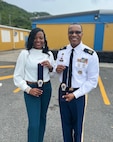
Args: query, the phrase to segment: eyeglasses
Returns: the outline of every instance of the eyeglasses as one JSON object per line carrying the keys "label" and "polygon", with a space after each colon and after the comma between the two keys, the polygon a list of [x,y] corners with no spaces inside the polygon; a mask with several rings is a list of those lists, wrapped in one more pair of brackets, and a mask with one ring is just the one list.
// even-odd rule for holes
{"label": "eyeglasses", "polygon": [[71,34],[75,34],[73,33],[77,34],[81,34],[83,32],[81,31],[70,31],[67,33]]}

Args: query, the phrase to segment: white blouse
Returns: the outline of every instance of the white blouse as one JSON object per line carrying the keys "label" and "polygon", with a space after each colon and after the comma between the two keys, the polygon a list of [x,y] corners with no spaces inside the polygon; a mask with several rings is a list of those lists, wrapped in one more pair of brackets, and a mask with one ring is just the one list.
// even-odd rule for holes
{"label": "white blouse", "polygon": [[[37,73],[38,75],[37,68],[37,64],[42,62],[46,60],[48,60],[53,68],[54,66],[54,61],[55,63],[53,55],[51,51],[47,52],[49,53],[49,55],[44,53],[42,53],[42,50],[38,50],[33,48],[30,51],[26,50],[22,50],[17,60],[17,61],[14,72],[14,84],[20,88],[20,89],[24,91],[28,88],[29,88],[29,87],[26,82],[27,81],[33,82],[37,82]],[[46,82],[50,80],[50,73],[48,68],[46,67],[44,67],[43,77],[43,81]]]}

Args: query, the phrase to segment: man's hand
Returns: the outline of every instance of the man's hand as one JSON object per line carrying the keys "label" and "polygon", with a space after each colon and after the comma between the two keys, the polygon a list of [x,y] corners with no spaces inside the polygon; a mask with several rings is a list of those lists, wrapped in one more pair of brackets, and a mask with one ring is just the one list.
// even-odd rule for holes
{"label": "man's hand", "polygon": [[62,65],[58,65],[56,69],[57,74],[58,73],[61,73],[65,68],[66,67]]}
{"label": "man's hand", "polygon": [[63,95],[62,98],[63,98],[67,101],[69,102],[75,98],[74,94],[72,93],[66,93],[66,95]]}

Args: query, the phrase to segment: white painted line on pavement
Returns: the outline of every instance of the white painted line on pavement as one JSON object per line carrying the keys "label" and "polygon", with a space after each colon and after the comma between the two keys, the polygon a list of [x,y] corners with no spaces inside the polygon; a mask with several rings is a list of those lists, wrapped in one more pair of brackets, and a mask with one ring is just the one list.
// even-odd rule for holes
{"label": "white painted line on pavement", "polygon": [[2,83],[0,83],[0,88],[2,85]]}

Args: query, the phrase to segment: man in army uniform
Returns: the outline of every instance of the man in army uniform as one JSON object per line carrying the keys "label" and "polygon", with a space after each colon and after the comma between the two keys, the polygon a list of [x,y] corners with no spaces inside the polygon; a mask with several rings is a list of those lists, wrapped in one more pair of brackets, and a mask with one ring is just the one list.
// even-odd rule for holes
{"label": "man in army uniform", "polygon": [[[96,87],[98,83],[99,69],[99,62],[97,54],[95,51],[86,45],[82,43],[81,38],[82,40],[83,33],[82,26],[79,24],[70,24],[68,28],[68,38],[70,43],[58,52],[57,57],[55,70],[59,75],[60,84],[59,91],[59,101],[61,120],[62,124],[63,136],[64,142],[81,142],[82,140],[82,134],[84,118],[85,102],[85,94],[86,94]],[[65,82],[64,82],[63,76],[67,77]],[[64,71],[67,73],[67,75],[65,74],[64,76]],[[68,67],[68,71],[65,71],[66,68],[67,69]]]}

